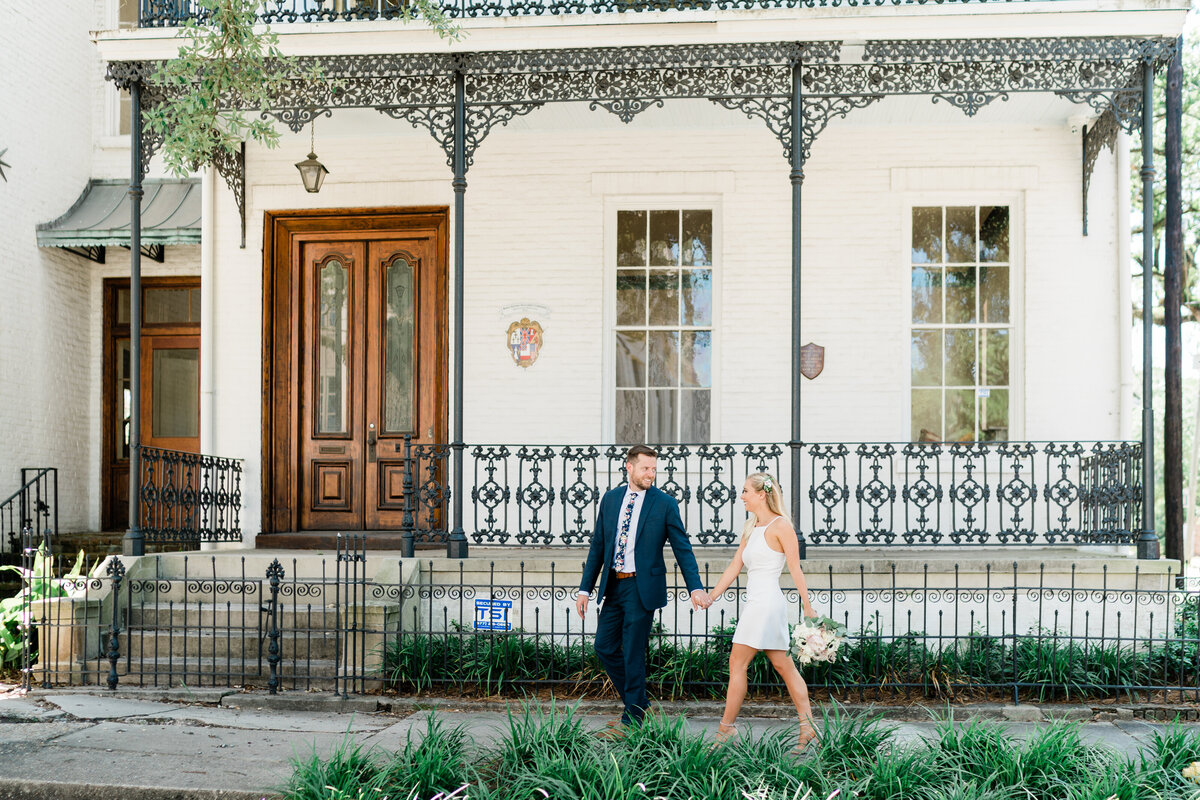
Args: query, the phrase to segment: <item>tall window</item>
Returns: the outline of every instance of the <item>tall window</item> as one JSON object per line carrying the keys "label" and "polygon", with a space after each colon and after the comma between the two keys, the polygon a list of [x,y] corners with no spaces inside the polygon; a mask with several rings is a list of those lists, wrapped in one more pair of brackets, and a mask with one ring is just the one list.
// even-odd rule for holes
{"label": "tall window", "polygon": [[617,443],[702,443],[709,442],[711,417],[713,295],[712,210],[622,210],[617,213],[617,241],[615,357],[615,430]]}
{"label": "tall window", "polygon": [[911,255],[911,436],[914,441],[1001,441],[1009,438],[1011,317],[1010,213],[1008,206],[913,207]]}
{"label": "tall window", "polygon": [[118,27],[122,29],[138,28],[139,18],[139,4],[138,0],[117,0],[118,16]]}

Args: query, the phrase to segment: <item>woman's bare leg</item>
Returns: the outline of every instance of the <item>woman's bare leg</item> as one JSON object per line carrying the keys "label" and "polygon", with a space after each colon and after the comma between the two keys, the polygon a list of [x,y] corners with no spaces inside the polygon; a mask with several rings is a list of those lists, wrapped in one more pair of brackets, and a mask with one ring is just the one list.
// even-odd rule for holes
{"label": "woman's bare leg", "polygon": [[784,681],[790,696],[797,710],[801,724],[800,745],[806,744],[816,736],[810,701],[806,684],[791,657],[784,650],[766,650],[766,655],[777,672]]}
{"label": "woman's bare leg", "polygon": [[725,707],[718,733],[725,736],[731,735],[733,727],[748,690],[747,670],[750,662],[758,651],[750,646],[734,643],[732,649],[729,660],[729,682]]}

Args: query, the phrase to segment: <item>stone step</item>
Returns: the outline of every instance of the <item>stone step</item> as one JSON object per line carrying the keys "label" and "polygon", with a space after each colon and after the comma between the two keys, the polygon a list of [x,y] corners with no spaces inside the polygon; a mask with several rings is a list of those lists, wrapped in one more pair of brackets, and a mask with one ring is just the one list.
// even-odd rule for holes
{"label": "stone step", "polygon": [[[132,578],[122,588],[122,595],[130,598],[135,606],[173,603],[218,605],[233,604],[264,604],[270,600],[270,589],[265,581],[230,579],[201,579],[177,580]],[[344,585],[313,583],[285,583],[279,590],[277,598],[281,608],[295,608],[301,610],[326,606],[331,607],[365,603],[369,605],[393,605],[399,602],[399,587],[383,586],[377,589],[373,586],[348,588]],[[406,604],[414,602],[416,597],[406,599]]]}
{"label": "stone step", "polygon": [[88,559],[94,559],[106,555],[121,554],[124,532],[89,532],[60,533],[54,538],[53,547],[55,553],[70,557],[74,557],[82,550]]}
{"label": "stone step", "polygon": [[[166,686],[267,686],[271,670],[265,656],[260,664],[258,659],[194,658],[171,660],[148,658],[130,660],[122,657],[115,666],[119,685]],[[282,688],[333,688],[334,678],[346,672],[344,667],[331,659],[298,660],[282,659],[276,668]],[[48,677],[50,684],[104,685],[110,672],[110,662],[100,659],[90,659],[82,662],[37,665],[31,678],[38,685]],[[380,676],[374,675],[365,679],[369,688],[377,688],[381,683]]]}
{"label": "stone step", "polygon": [[[214,631],[201,629],[143,629],[131,627],[122,633],[120,644],[122,655],[138,660],[143,659],[156,660],[161,663],[173,659],[211,658],[219,662],[228,659],[266,659],[270,642],[265,633],[259,637],[253,630]],[[281,631],[278,639],[281,657],[289,660],[334,659],[339,653],[338,647],[348,647],[353,641],[356,655],[361,655],[363,645],[370,641],[361,635],[339,634],[335,631]],[[377,646],[373,641],[367,648],[368,652],[375,650]]]}
{"label": "stone step", "polygon": [[[271,625],[264,605],[253,603],[211,603],[193,602],[139,603],[135,597],[133,605],[129,608],[127,622],[129,626],[143,628],[207,630],[267,630]],[[280,630],[328,630],[343,629],[356,625],[361,629],[395,631],[399,624],[401,607],[394,605],[371,604],[366,606],[335,606],[304,603],[280,603],[276,623]],[[411,611],[406,616],[411,619]]]}

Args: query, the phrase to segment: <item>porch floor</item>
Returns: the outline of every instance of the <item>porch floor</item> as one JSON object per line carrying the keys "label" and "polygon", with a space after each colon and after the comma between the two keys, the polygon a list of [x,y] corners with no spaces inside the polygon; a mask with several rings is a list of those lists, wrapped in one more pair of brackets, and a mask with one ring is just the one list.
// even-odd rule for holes
{"label": "porch floor", "polygon": [[[910,579],[923,574],[950,576],[956,574],[991,575],[998,586],[1010,581],[1015,570],[1021,574],[1023,583],[1039,573],[1055,577],[1056,584],[1075,573],[1085,584],[1104,580],[1104,576],[1121,577],[1125,583],[1140,575],[1153,580],[1180,574],[1180,562],[1164,559],[1149,561],[1135,559],[1133,547],[970,547],[954,548],[822,547],[810,547],[802,568],[808,576],[862,574],[866,576],[904,575]],[[491,572],[499,583],[507,583],[516,575],[578,574],[587,556],[587,546],[472,546],[467,559],[447,559],[444,546],[417,548],[415,559],[421,575],[457,576],[459,572],[473,580],[486,580]],[[261,574],[277,558],[288,574],[319,575],[323,566],[331,573],[337,553],[334,548],[296,549],[265,549],[237,546],[206,546],[200,551],[158,554],[163,569],[172,573],[189,561],[192,569],[203,562],[204,571],[226,576]],[[729,546],[694,547],[702,576],[711,586],[736,550]],[[389,573],[405,560],[397,550],[367,550],[365,571],[371,578],[384,564]],[[668,574],[674,572],[674,560],[669,548],[665,552]]]}

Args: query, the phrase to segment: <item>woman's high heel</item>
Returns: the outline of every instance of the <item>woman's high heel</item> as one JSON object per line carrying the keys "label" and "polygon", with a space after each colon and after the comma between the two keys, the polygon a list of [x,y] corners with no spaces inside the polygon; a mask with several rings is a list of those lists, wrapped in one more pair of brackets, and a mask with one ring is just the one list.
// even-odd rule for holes
{"label": "woman's high heel", "polygon": [[736,725],[734,724],[721,721],[716,734],[715,733],[713,748],[717,747],[724,744],[737,735]]}
{"label": "woman's high heel", "polygon": [[795,746],[791,751],[793,755],[800,755],[806,752],[815,741],[819,745],[820,741],[820,737],[815,728],[810,724],[806,723],[803,727],[801,733]]}

